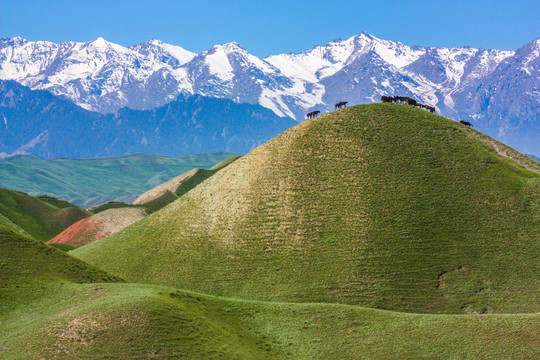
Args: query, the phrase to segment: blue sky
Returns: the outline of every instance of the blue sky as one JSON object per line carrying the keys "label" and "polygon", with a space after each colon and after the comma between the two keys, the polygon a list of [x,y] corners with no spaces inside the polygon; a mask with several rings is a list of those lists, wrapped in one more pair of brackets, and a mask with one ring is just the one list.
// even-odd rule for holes
{"label": "blue sky", "polygon": [[69,0],[0,0],[0,37],[21,36],[30,40],[67,41],[88,41],[100,36],[112,42],[127,46],[154,38],[183,47],[194,52],[200,52],[216,44],[236,41],[249,51],[260,57],[280,53],[299,52],[341,37],[346,38],[364,31],[383,39],[396,40],[408,45],[437,46],[465,46],[514,50],[540,36],[540,1],[498,1],[465,1],[461,0],[443,1],[299,1],[295,0],[281,1],[230,1],[115,0],[93,0],[89,1]]}

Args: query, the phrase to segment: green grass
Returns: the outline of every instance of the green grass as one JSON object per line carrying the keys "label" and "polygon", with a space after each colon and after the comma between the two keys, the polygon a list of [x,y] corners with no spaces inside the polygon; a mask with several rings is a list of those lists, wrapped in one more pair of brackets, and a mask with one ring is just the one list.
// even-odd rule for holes
{"label": "green grass", "polygon": [[233,163],[158,212],[112,236],[70,252],[77,257],[133,282],[154,283],[216,295],[268,301],[341,303],[408,312],[437,313],[528,313],[540,311],[540,270],[538,241],[540,234],[540,167],[537,163],[475,130],[450,120],[407,105],[393,104],[374,104],[351,107],[324,115],[290,129]]}
{"label": "green grass", "polygon": [[181,183],[175,192],[175,196],[180,197],[213,175],[217,172],[225,168],[241,157],[242,156],[233,156],[213,166],[210,170],[200,169],[200,171],[192,177]]}
{"label": "green grass", "polygon": [[[0,359],[507,359],[531,359],[540,358],[540,322],[539,307],[540,171],[536,163],[472,129],[412,107],[390,104],[351,107],[303,123],[201,181],[191,183],[178,200],[115,235],[68,253],[20,234],[46,218],[41,211],[64,211],[72,208],[68,203],[48,197],[32,198],[20,192],[0,191],[0,205],[10,209],[11,218],[0,214]],[[181,287],[240,298],[221,297],[177,289]],[[361,304],[406,312],[398,312],[337,303]],[[128,285],[112,273],[134,282]],[[122,207],[112,203],[98,209]],[[93,266],[69,254],[90,260]],[[245,299],[275,300],[270,302]]]}
{"label": "green grass", "polygon": [[46,161],[30,156],[15,156],[0,161],[0,187],[24,191],[32,195],[47,194],[65,199],[79,206],[87,208],[107,201],[116,200],[129,197],[134,198],[149,189],[178,175],[196,167],[208,168],[236,154],[224,152],[217,153],[188,155],[177,157],[170,157],[155,155],[145,155],[141,154],[97,159],[55,159]]}
{"label": "green grass", "polygon": [[12,231],[0,226],[0,288],[27,285],[41,285],[55,283],[84,283],[122,281],[118,278],[110,275],[69,255],[62,251]]}
{"label": "green grass", "polygon": [[76,247],[69,244],[61,243],[50,243],[49,246],[61,250],[65,252],[75,249]]}
{"label": "green grass", "polygon": [[220,298],[157,286],[133,284],[68,284],[50,286],[0,288],[0,358],[7,359],[55,358],[70,359],[289,359],[406,359],[532,359],[540,355],[540,317],[536,315],[490,315],[478,316],[405,314],[336,304],[303,304],[269,303]]}
{"label": "green grass", "polygon": [[65,201],[46,196],[34,197],[22,192],[5,189],[0,189],[0,224],[20,233],[44,242],[49,240],[74,223],[88,216],[87,212],[76,206]]}
{"label": "green grass", "polygon": [[101,204],[87,210],[93,214],[97,214],[106,210],[111,209],[121,208],[132,207],[141,207],[140,205],[136,205],[118,201],[111,201]]}

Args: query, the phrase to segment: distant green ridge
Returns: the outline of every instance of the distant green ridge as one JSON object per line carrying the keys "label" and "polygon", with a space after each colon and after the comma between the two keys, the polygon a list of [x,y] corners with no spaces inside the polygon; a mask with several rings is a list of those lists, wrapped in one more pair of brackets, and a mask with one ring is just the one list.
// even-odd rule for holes
{"label": "distant green ridge", "polygon": [[165,208],[114,235],[71,252],[82,259],[130,281],[160,284],[218,295],[250,299],[295,302],[332,302],[411,312],[444,313],[540,312],[540,270],[538,241],[540,230],[540,164],[477,131],[445,118],[404,104],[371,104],[351,107],[333,112],[305,122],[279,135],[208,179]]}
{"label": "distant green ridge", "polygon": [[94,159],[55,159],[46,161],[30,156],[14,156],[0,161],[0,187],[23,191],[33,195],[47,194],[65,199],[79,206],[87,208],[109,201],[131,201],[147,190],[182,173],[186,172],[194,168],[209,168],[222,161],[237,154],[225,152],[188,155],[177,157],[141,154]]}

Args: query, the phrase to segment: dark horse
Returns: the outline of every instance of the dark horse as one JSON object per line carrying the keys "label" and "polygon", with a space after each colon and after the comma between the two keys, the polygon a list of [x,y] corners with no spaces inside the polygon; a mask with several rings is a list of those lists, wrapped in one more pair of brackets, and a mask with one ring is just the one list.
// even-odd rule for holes
{"label": "dark horse", "polygon": [[342,101],[335,104],[335,109],[339,109],[343,107],[347,107],[346,106],[348,102],[346,101]]}
{"label": "dark horse", "polygon": [[307,118],[310,119],[314,118],[315,117],[319,114],[320,114],[320,111],[317,110],[306,114]]}
{"label": "dark horse", "polygon": [[472,123],[467,121],[460,120],[460,123],[467,126],[472,127]]}

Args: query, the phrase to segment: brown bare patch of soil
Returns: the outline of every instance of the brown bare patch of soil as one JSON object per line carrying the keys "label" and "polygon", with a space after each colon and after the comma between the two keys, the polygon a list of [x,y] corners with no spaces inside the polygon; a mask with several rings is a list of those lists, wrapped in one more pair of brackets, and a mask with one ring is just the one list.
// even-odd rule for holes
{"label": "brown bare patch of soil", "polygon": [[97,214],[89,218],[83,219],[74,224],[46,243],[64,243],[79,247],[86,244],[94,242],[119,231],[137,221],[145,217],[146,213],[144,209],[136,208],[121,208],[117,209],[110,209]]}

